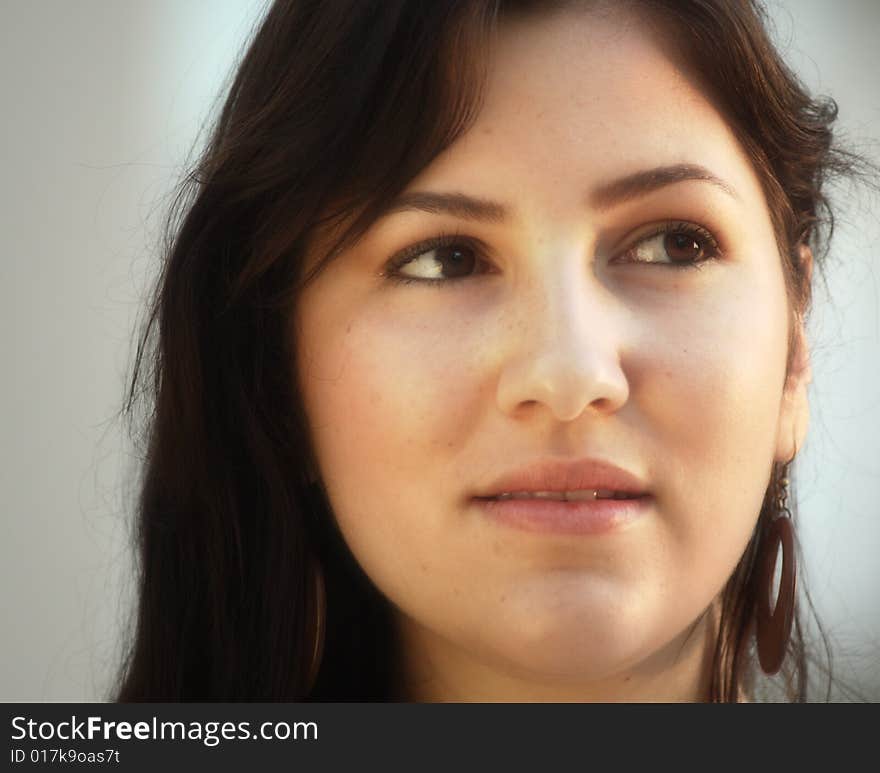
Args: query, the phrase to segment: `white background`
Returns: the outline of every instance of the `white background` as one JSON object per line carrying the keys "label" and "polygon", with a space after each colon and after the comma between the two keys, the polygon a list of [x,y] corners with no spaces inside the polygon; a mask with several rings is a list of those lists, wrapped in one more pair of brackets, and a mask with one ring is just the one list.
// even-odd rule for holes
{"label": "white background", "polygon": [[[251,0],[0,0],[0,140],[0,266],[2,273],[0,482],[3,506],[0,535],[2,626],[0,700],[105,700],[118,663],[120,632],[130,611],[132,586],[128,536],[131,519],[133,459],[118,412],[131,359],[130,345],[147,288],[156,271],[159,230],[169,194],[264,3]],[[811,430],[799,463],[800,534],[806,555],[807,579],[823,621],[843,652],[837,670],[869,699],[880,700],[880,328],[877,195],[846,189],[840,191],[839,228],[829,264],[830,302],[820,284],[811,325],[814,375]],[[880,160],[880,2],[873,0],[771,0],[770,8],[784,53],[811,88],[834,95],[840,106],[840,129],[861,150]]]}

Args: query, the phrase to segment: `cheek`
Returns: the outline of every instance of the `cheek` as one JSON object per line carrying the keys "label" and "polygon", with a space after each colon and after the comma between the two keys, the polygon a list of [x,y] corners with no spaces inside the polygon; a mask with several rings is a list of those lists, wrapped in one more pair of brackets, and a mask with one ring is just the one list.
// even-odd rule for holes
{"label": "cheek", "polygon": [[655,331],[658,345],[643,363],[635,401],[647,415],[644,425],[653,434],[652,447],[667,450],[656,479],[663,482],[660,494],[667,496],[670,529],[691,555],[728,563],[745,547],[758,516],[774,454],[785,367],[786,341],[785,306],[775,285],[764,289],[754,285],[737,296],[728,285],[724,297],[707,297],[705,307],[696,305],[664,323]]}
{"label": "cheek", "polygon": [[[424,510],[431,491],[437,493],[443,471],[454,465],[482,400],[478,372],[467,353],[467,343],[460,330],[428,325],[416,315],[392,314],[367,308],[359,311],[357,317],[303,330],[303,339],[315,342],[306,368],[301,368],[300,380],[319,466],[341,526],[354,549],[359,544],[399,544],[419,529],[409,514]],[[406,523],[395,522],[406,515]]]}

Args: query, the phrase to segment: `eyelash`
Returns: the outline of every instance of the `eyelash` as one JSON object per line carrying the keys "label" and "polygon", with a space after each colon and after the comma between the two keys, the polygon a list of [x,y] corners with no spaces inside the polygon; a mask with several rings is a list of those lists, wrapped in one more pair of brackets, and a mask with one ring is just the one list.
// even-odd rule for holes
{"label": "eyelash", "polygon": [[[458,234],[441,233],[436,236],[408,247],[390,260],[382,275],[386,279],[397,284],[443,285],[473,278],[476,274],[445,279],[428,279],[406,276],[399,273],[399,269],[428,251],[454,246],[463,246],[473,250],[478,260],[482,261],[486,251],[483,244],[478,240]],[[685,235],[703,242],[709,254],[696,260],[688,260],[665,263],[652,263],[648,261],[623,261],[624,263],[654,265],[681,270],[702,270],[703,264],[720,256],[720,249],[717,241],[709,231],[699,225],[683,221],[666,222],[649,233],[642,236],[621,254],[626,254],[642,244],[660,235]]]}

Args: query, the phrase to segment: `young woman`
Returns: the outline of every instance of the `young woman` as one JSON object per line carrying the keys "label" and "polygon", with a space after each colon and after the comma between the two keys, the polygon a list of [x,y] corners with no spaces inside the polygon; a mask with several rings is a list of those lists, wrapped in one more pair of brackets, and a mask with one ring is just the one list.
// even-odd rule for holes
{"label": "young woman", "polygon": [[270,8],[240,67],[208,147],[184,190],[129,400],[151,399],[139,519],[140,599],[135,632],[121,678],[118,700],[733,701],[750,699],[759,670],[784,673],[792,698],[804,698],[806,666],[797,598],[791,466],[807,434],[810,367],[805,325],[827,212],[822,182],[852,162],[832,145],[833,104],[811,100],[768,42],[757,5],[726,0],[537,3],[476,0],[311,3],[279,0]]}

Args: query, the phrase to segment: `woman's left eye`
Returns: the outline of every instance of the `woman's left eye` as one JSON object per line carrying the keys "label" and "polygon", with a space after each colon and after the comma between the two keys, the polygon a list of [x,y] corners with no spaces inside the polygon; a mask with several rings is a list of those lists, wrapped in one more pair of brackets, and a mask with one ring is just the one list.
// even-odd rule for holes
{"label": "woman's left eye", "polygon": [[634,245],[622,253],[622,259],[615,262],[632,263],[652,263],[683,268],[700,268],[701,264],[720,255],[719,245],[714,237],[705,229],[692,223],[668,223],[649,234],[640,238]]}

